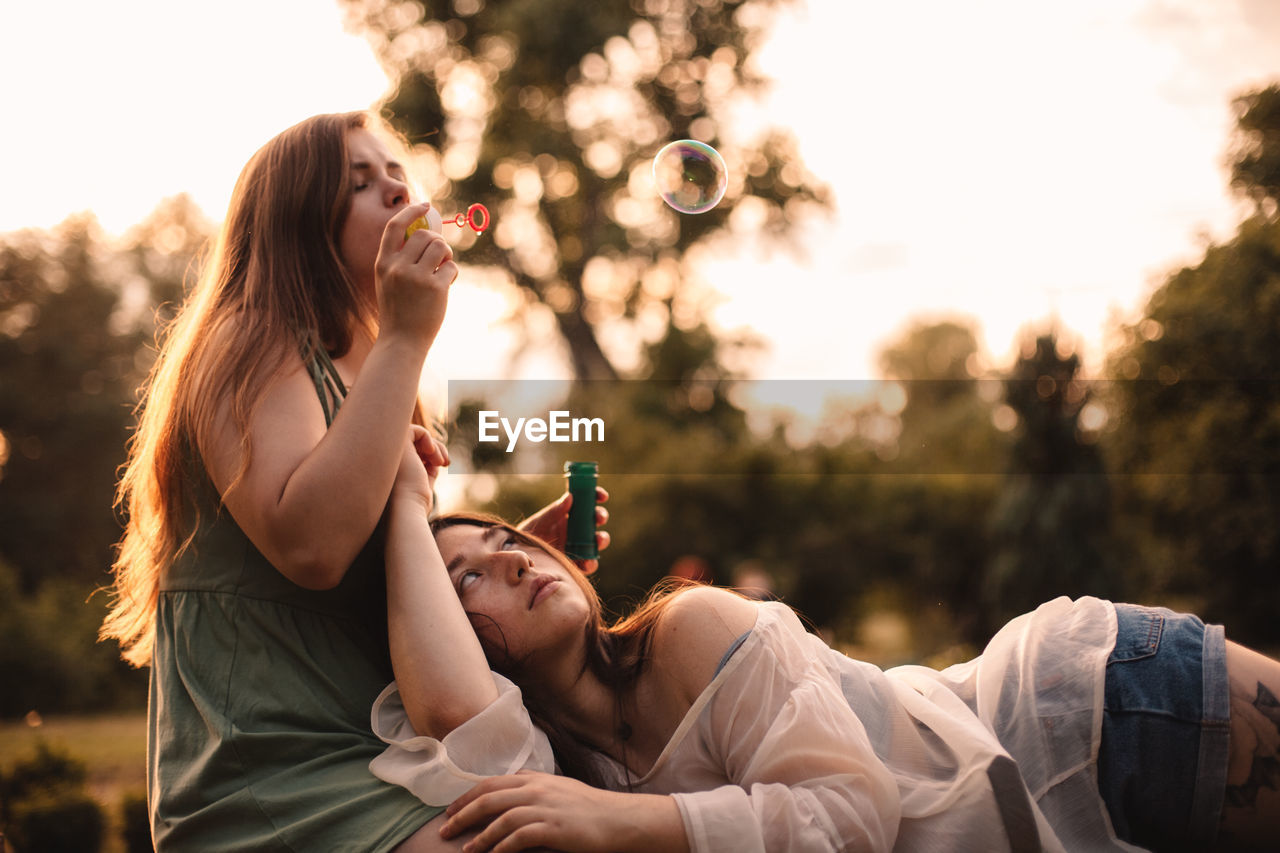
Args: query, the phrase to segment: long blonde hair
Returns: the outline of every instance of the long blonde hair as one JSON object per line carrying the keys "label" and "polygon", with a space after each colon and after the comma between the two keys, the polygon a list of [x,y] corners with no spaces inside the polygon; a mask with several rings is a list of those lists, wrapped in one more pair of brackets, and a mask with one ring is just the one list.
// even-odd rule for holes
{"label": "long blonde hair", "polygon": [[154,618],[161,572],[188,546],[197,529],[187,472],[211,441],[216,414],[225,402],[241,440],[241,477],[250,463],[249,420],[267,382],[292,359],[308,358],[322,348],[337,359],[349,351],[356,336],[377,336],[376,305],[371,295],[363,293],[342,261],[338,243],[352,195],[346,136],[357,127],[379,131],[392,143],[400,142],[379,119],[362,112],[314,116],[284,131],[258,150],[241,172],[215,246],[195,287],[163,334],[160,353],[144,387],[137,428],[128,444],[128,459],[117,489],[116,504],[127,511],[127,523],[115,559],[111,608],[100,631],[100,639],[118,639],[125,659],[137,667],[149,664],[154,644]]}

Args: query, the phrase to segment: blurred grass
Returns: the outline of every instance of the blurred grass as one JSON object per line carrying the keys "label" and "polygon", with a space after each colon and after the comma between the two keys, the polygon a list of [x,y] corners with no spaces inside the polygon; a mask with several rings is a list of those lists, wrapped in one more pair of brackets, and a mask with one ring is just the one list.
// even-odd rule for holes
{"label": "blurred grass", "polygon": [[146,714],[141,712],[82,716],[61,716],[42,718],[37,726],[23,720],[0,723],[0,763],[7,772],[18,758],[34,754],[37,742],[44,740],[54,747],[62,747],[86,764],[91,786],[106,782],[129,783],[145,786]]}
{"label": "blurred grass", "polygon": [[90,794],[102,805],[107,823],[107,834],[104,840],[103,853],[120,853],[124,848],[120,835],[122,799],[127,792],[144,793],[146,784],[146,712],[74,716],[59,716],[0,722],[0,772],[9,772],[17,761],[34,756],[37,745],[41,740],[83,762],[87,771],[87,784]]}

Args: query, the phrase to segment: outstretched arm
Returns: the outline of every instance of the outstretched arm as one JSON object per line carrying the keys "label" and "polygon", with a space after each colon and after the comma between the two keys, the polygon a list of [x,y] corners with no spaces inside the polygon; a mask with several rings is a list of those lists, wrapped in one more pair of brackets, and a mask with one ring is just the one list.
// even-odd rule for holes
{"label": "outstretched arm", "polygon": [[478,714],[498,698],[498,690],[475,633],[453,587],[428,522],[435,474],[448,462],[444,447],[417,427],[414,442],[405,447],[391,496],[386,549],[389,642],[394,672],[407,717],[417,734],[441,738]]}

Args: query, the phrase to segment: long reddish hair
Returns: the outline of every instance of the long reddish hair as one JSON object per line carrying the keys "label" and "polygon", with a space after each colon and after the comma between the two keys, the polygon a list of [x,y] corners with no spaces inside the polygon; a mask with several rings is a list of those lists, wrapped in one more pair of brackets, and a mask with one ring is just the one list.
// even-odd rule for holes
{"label": "long reddish hair", "polygon": [[[99,636],[119,640],[124,658],[138,667],[149,664],[154,642],[154,620],[160,574],[190,543],[199,521],[193,509],[189,472],[200,451],[211,447],[216,414],[225,403],[241,439],[241,466],[232,487],[251,464],[248,423],[267,383],[284,368],[323,349],[336,359],[348,352],[357,335],[373,339],[377,333],[377,307],[371,295],[363,293],[341,259],[339,240],[352,198],[347,137],[351,130],[364,127],[385,137],[388,144],[403,148],[401,141],[376,117],[360,112],[314,116],[280,133],[254,154],[239,176],[222,228],[197,283],[160,337],[161,349],[145,385],[115,501],[127,511],[126,529],[117,549],[111,607]],[[420,408],[414,419],[423,422]]]}

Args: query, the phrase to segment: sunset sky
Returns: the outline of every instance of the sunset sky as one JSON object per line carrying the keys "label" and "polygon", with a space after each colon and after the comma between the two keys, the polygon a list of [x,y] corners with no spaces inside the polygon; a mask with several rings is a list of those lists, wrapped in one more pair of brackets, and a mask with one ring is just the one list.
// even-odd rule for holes
{"label": "sunset sky", "polygon": [[[1267,0],[1082,0],[1072,3],[812,0],[781,18],[760,61],[777,83],[763,114],[797,134],[807,166],[835,190],[834,220],[815,224],[798,238],[808,257],[762,257],[747,247],[708,266],[706,273],[724,298],[713,317],[721,329],[751,327],[771,342],[760,374],[774,378],[863,378],[875,375],[875,353],[913,318],[961,313],[978,321],[990,365],[1007,365],[1021,328],[1053,319],[1086,350],[1086,372],[1096,372],[1109,325],[1134,315],[1164,271],[1196,259],[1208,239],[1226,239],[1245,210],[1227,191],[1225,169],[1234,94],[1280,79],[1280,4]],[[109,234],[122,234],[168,195],[189,192],[214,221],[221,218],[236,174],[253,151],[282,128],[314,113],[368,107],[389,87],[363,39],[344,32],[339,9],[327,0],[225,0],[217,5],[143,0],[64,2],[9,4],[0,16],[0,62],[6,130],[0,143],[9,178],[0,199],[0,231],[53,226],[71,213],[92,209]],[[432,369],[441,376],[497,374],[504,362],[500,343],[475,352],[476,326],[503,310],[498,293],[458,287]],[[529,371],[557,369],[551,357]]]}

